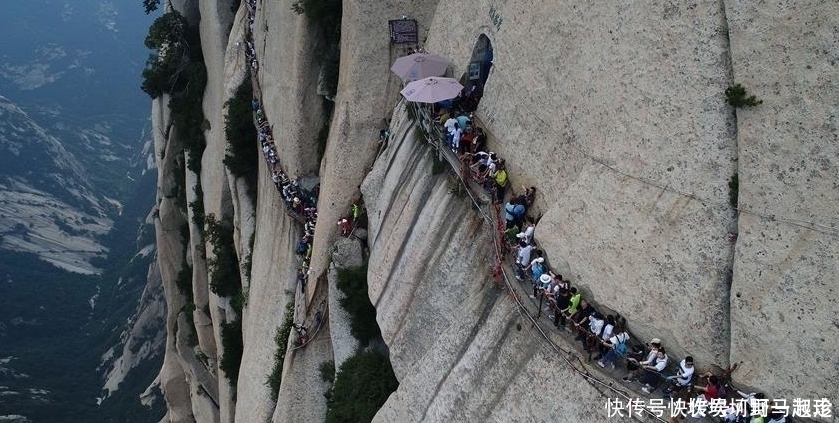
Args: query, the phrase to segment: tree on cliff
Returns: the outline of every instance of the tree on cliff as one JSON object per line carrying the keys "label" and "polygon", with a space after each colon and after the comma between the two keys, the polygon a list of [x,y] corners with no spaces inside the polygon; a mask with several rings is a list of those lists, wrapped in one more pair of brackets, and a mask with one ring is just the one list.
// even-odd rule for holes
{"label": "tree on cliff", "polygon": [[142,74],[144,80],[140,88],[154,99],[164,93],[171,93],[183,90],[189,85],[191,78],[195,73],[193,68],[199,65],[203,66],[203,55],[200,48],[200,40],[197,30],[191,27],[183,16],[178,11],[171,11],[156,19],[150,27],[149,32],[145,40],[145,46],[156,51],[149,56]]}
{"label": "tree on cliff", "polygon": [[152,12],[157,10],[161,2],[161,0],[143,0],[143,4],[145,13],[148,14]]}

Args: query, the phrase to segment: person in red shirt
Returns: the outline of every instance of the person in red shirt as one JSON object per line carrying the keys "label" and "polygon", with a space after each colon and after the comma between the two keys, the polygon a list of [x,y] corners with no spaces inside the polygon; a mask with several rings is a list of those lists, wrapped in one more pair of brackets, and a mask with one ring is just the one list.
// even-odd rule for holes
{"label": "person in red shirt", "polygon": [[694,390],[699,391],[706,401],[710,402],[714,399],[723,397],[722,387],[720,381],[718,377],[714,375],[707,375],[708,384],[704,386],[694,386]]}

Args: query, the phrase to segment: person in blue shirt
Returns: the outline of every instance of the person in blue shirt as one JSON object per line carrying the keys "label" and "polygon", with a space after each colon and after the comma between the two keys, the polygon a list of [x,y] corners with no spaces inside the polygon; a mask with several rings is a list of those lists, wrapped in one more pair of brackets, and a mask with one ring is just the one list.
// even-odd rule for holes
{"label": "person in blue shirt", "polygon": [[515,226],[516,222],[524,216],[526,210],[524,206],[516,199],[511,199],[505,206],[505,212],[506,228],[508,229]]}

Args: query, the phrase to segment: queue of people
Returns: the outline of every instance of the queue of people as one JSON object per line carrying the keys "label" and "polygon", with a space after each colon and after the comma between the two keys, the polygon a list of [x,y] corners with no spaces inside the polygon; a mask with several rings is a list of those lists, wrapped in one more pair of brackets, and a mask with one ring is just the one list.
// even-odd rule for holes
{"label": "queue of people", "polygon": [[[536,221],[529,213],[536,197],[536,187],[522,187],[518,193],[508,193],[510,181],[503,158],[486,148],[486,135],[474,120],[473,110],[440,107],[434,123],[444,136],[438,143],[457,155],[461,164],[460,172],[483,188],[497,205],[504,204],[503,209],[498,210],[498,219],[503,218],[504,237],[512,257],[514,273],[517,280],[531,285],[533,301],[542,300],[551,312],[548,318],[560,333],[568,333],[580,342],[582,350],[600,367],[614,371],[619,363],[627,370],[622,379],[626,384],[637,384],[642,392],[649,395],[660,389],[665,398],[681,401],[696,400],[709,404],[723,400],[728,404],[723,413],[725,423],[787,423],[787,414],[783,408],[772,407],[773,402],[761,393],[748,393],[731,388],[730,371],[717,374],[708,371],[696,373],[693,356],[686,356],[676,362],[670,358],[660,338],[654,338],[647,343],[642,344],[631,338],[625,318],[615,313],[601,312],[589,301],[583,298],[580,290],[547,264],[545,252],[539,248],[535,240]],[[746,398],[738,408],[735,400]]]}

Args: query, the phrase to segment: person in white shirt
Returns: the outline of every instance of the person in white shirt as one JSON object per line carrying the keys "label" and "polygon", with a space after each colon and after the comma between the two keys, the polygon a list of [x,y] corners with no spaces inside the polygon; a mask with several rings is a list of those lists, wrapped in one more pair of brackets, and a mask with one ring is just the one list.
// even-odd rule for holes
{"label": "person in white shirt", "polygon": [[459,153],[460,147],[460,140],[462,136],[463,132],[462,128],[459,127],[459,124],[455,123],[455,127],[451,132],[452,138],[451,145],[452,143],[452,148],[454,152]]}
{"label": "person in white shirt", "polygon": [[641,361],[634,357],[629,357],[627,360],[627,367],[628,373],[626,377],[622,378],[623,381],[628,382],[634,381],[638,376],[644,365],[650,365],[654,362],[658,352],[662,347],[662,341],[658,338],[653,338],[647,346],[648,350],[645,360]]}
{"label": "person in white shirt", "polygon": [[620,343],[626,345],[630,338],[628,333],[622,328],[619,328],[613,331],[617,333],[610,337],[608,341],[601,340],[601,345],[609,349],[609,350],[603,358],[597,362],[598,366],[605,368],[608,364],[614,369],[614,361],[622,355],[617,351],[617,347]]}
{"label": "person in white shirt", "polygon": [[694,361],[691,356],[686,356],[679,364],[679,369],[676,375],[667,377],[666,379],[672,382],[672,386],[665,390],[665,394],[670,394],[675,392],[679,392],[690,386],[695,372]]}
{"label": "person in white shirt", "polygon": [[532,218],[528,216],[529,217],[525,217],[525,221],[523,230],[520,234],[522,239],[529,243],[532,242],[535,230],[535,225]]}
{"label": "person in white shirt", "polygon": [[448,135],[446,135],[448,144],[451,148],[452,144],[453,135],[456,125],[457,127],[457,120],[451,116],[449,119],[445,121],[444,126]]}
{"label": "person in white shirt", "polygon": [[[607,341],[613,336],[615,327],[615,319],[614,315],[607,315],[603,329],[601,333],[601,341]],[[604,350],[600,352],[605,355],[606,351]]]}
{"label": "person in white shirt", "polygon": [[519,280],[524,280],[524,269],[530,264],[530,260],[531,252],[533,248],[532,245],[527,243],[522,240],[520,243],[516,262],[517,266],[516,267],[517,272],[516,278]]}
{"label": "person in white shirt", "polygon": [[656,353],[656,357],[654,363],[650,364],[644,364],[642,367],[646,372],[639,382],[643,384],[642,391],[649,394],[655,389],[652,385],[661,377],[660,372],[663,371],[667,364],[668,358],[663,347]]}

